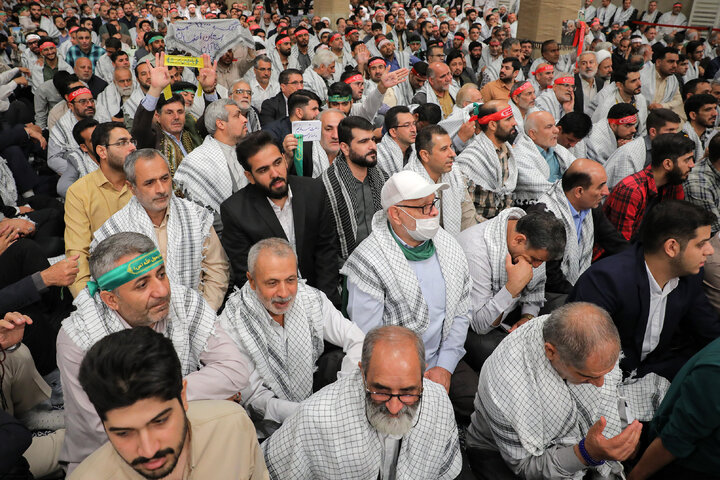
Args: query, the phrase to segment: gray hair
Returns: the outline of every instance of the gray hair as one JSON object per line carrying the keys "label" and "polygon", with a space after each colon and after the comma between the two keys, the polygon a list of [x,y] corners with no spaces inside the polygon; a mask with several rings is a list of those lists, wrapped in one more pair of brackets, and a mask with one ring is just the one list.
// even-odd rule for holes
{"label": "gray hair", "polygon": [[555,310],[545,321],[543,325],[543,340],[555,347],[562,362],[576,368],[584,368],[588,357],[594,352],[600,351],[611,345],[617,356],[620,350],[620,338],[617,328],[608,312],[594,304],[583,302],[574,302],[562,306]]}
{"label": "gray hair", "polygon": [[610,42],[604,41],[606,42],[601,42],[597,44],[594,48],[594,52],[599,52],[603,50],[610,50],[613,48],[613,44]]}
{"label": "gray hair", "polygon": [[339,113],[343,115],[344,118],[346,116],[344,112],[336,108],[330,108],[325,110],[324,110],[318,115],[317,120],[321,120],[322,121],[324,115],[330,112],[335,113]]}
{"label": "gray hair", "polygon": [[507,38],[503,41],[502,46],[502,48],[503,52],[508,51],[512,46],[516,44],[520,44],[520,40],[516,38]]}
{"label": "gray hair", "polygon": [[260,62],[266,62],[271,64],[272,66],[272,62],[270,58],[266,55],[258,55],[254,60],[253,64],[254,68],[258,68]]}
{"label": "gray hair", "polygon": [[241,78],[242,79],[236,79],[231,85],[232,88],[231,89],[229,93],[229,95],[232,95],[233,94],[235,89],[238,84],[243,83],[249,86],[250,88],[250,83],[245,80]]}
{"label": "gray hair", "polygon": [[333,52],[329,50],[320,50],[314,54],[312,62],[312,67],[315,68],[322,66],[329,66],[333,64],[337,60],[337,56]]}
{"label": "gray hair", "polygon": [[225,107],[229,105],[238,106],[236,102],[229,98],[215,100],[206,107],[204,115],[205,115],[204,122],[206,129],[210,135],[214,135],[217,129],[216,120],[228,121],[229,117],[229,112]]}
{"label": "gray hair", "polygon": [[532,249],[539,249],[546,250],[549,256],[549,260],[558,260],[562,258],[565,252],[566,236],[565,228],[562,222],[553,214],[548,211],[533,211],[518,219],[515,228],[516,232],[525,235],[527,242],[527,248]]}
{"label": "gray hair", "polygon": [[297,260],[295,253],[288,241],[281,238],[273,237],[260,240],[249,249],[247,262],[249,275],[254,278],[256,263],[261,252],[265,250],[270,250],[270,253],[276,256],[283,257],[293,256]]}
{"label": "gray hair", "polygon": [[149,238],[142,234],[134,232],[122,232],[107,237],[96,246],[89,257],[89,267],[91,276],[96,280],[117,266],[118,260],[124,256],[134,254],[141,255],[149,252],[157,248],[154,242]]}
{"label": "gray hair", "polygon": [[167,165],[168,161],[167,158],[158,150],[151,148],[142,148],[134,151],[127,156],[123,165],[123,170],[127,180],[132,186],[136,186],[136,171],[135,167],[138,159],[152,159],[156,157],[159,157],[164,160]]}
{"label": "gray hair", "polygon": [[363,374],[367,376],[367,373],[375,346],[379,341],[383,341],[395,344],[401,343],[403,341],[411,341],[414,345],[418,356],[421,372],[421,377],[425,369],[425,347],[422,338],[412,330],[402,326],[386,325],[373,328],[366,335],[362,346],[361,361]]}
{"label": "gray hair", "polygon": [[597,56],[595,52],[591,51],[584,51],[578,56],[577,60],[580,61],[584,56],[588,56],[591,55],[597,60]]}

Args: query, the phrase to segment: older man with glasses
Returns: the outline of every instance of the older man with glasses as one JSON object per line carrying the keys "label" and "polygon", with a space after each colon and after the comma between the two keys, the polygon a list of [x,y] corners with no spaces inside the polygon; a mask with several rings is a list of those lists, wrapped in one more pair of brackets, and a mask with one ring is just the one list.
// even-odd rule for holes
{"label": "older man with glasses", "polygon": [[253,91],[249,83],[244,80],[239,80],[231,85],[230,94],[230,98],[235,101],[240,110],[241,114],[245,116],[247,120],[247,127],[248,133],[259,131],[261,127],[259,116],[255,108],[252,104]]}
{"label": "older man with glasses", "polygon": [[67,168],[67,159],[72,151],[79,151],[79,146],[73,137],[72,130],[77,122],[86,118],[93,118],[96,112],[95,101],[91,92],[87,87],[79,86],[74,88],[67,94],[65,99],[69,110],[64,114],[50,130],[47,154],[47,162],[49,167],[61,176]]}

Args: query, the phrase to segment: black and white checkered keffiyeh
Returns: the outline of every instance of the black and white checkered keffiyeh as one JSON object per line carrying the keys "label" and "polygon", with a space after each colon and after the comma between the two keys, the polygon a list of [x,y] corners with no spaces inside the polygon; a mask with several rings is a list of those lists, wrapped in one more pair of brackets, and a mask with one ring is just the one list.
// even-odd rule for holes
{"label": "black and white checkered keffiyeh", "polygon": [[594,124],[589,135],[586,139],[588,158],[596,161],[604,166],[608,159],[618,148],[617,140],[606,118]]}
{"label": "black and white checkered keffiyeh", "polygon": [[78,172],[80,178],[98,169],[99,165],[85,152],[81,150],[74,150],[69,152],[67,158],[68,162],[72,164]]}
{"label": "black and white checkered keffiyeh", "polygon": [[[482,367],[477,395],[475,401],[485,412],[484,418],[488,421],[496,444],[504,457],[517,460],[540,455],[549,447],[575,445],[584,437],[591,426],[603,416],[608,420],[603,434],[608,438],[619,435],[629,418],[623,418],[619,410],[620,396],[627,399],[633,416],[642,421],[650,420],[669,385],[668,381],[654,374],[622,384],[622,373],[618,365],[605,377],[603,386],[598,388],[590,384],[571,384],[562,379],[545,355],[542,329],[547,315],[533,319],[508,336],[495,350]],[[609,461],[596,469],[603,476],[623,471],[620,462]],[[581,479],[586,472],[580,471],[570,478]]]}
{"label": "black and white checkered keffiyeh", "polygon": [[605,165],[605,169],[607,174],[607,185],[612,190],[621,180],[630,175],[637,173],[645,167],[646,155],[646,148],[645,137],[639,137],[622,146],[617,149],[608,159]]}
{"label": "black and white checkered keffiyeh", "polygon": [[264,383],[279,398],[294,402],[301,402],[312,395],[313,377],[316,361],[324,351],[322,303],[322,294],[300,281],[293,305],[284,317],[285,340],[270,328],[273,320],[248,282],[240,289],[235,291],[227,300],[225,308],[219,317],[220,324],[230,337],[250,355]]}
{"label": "black and white checkered keffiyeh", "polygon": [[[178,284],[171,284],[170,310],[163,335],[171,340],[180,360],[184,376],[198,370],[201,366],[199,358],[206,349],[209,337],[214,334],[215,328],[216,314],[197,292]],[[78,295],[74,301],[76,311],[63,321],[62,327],[76,345],[84,351],[88,350],[98,341],[110,334],[121,331],[126,328],[121,321],[119,315],[108,307],[100,298],[100,293],[91,298],[86,287]]]}
{"label": "black and white checkered keffiyeh", "polygon": [[[535,204],[538,198],[550,189],[552,184],[548,179],[550,175],[550,167],[536,145],[528,135],[521,135],[518,139],[513,150],[513,155],[517,161],[518,173],[517,185],[515,191],[515,200],[523,205]],[[557,144],[554,148],[555,154],[559,164],[561,174],[565,172],[576,158],[561,145]]]}
{"label": "black and white checkered keffiyeh", "polygon": [[[382,452],[383,447],[377,432],[367,420],[365,387],[360,370],[330,385],[303,402],[297,412],[284,422],[283,426],[262,444],[270,478],[286,480],[375,480],[381,470]],[[424,378],[422,403],[419,409],[417,424],[402,438],[395,475],[396,480],[451,480],[459,475],[462,465],[458,434],[451,403],[442,386]]]}
{"label": "black and white checkered keffiyeh", "polygon": [[[443,228],[455,238],[460,232],[462,220],[462,204],[467,194],[467,182],[460,172],[458,167],[454,166],[451,171],[441,175],[439,182],[447,184],[450,188],[437,193],[441,199],[438,205],[442,221]],[[421,175],[430,183],[435,183],[431,178],[415,153],[413,153],[404,169],[413,171]]]}
{"label": "black and white checkered keffiyeh", "polygon": [[63,159],[63,164],[70,151],[75,150],[79,150],[79,146],[72,135],[73,128],[78,121],[72,111],[68,110],[64,115],[60,117],[53,127],[50,129],[48,142],[47,157],[49,165],[53,167],[59,159]]}
{"label": "black and white checkered keffiyeh", "polygon": [[513,149],[509,143],[504,143],[508,150],[508,179],[503,182],[503,170],[494,143],[483,133],[476,135],[469,145],[456,157],[456,163],[464,175],[476,185],[487,191],[494,192],[500,201],[507,195],[512,195],[516,188],[518,176],[518,168],[513,155]]}
{"label": "black and white checkered keffiyeh", "polygon": [[[338,236],[341,258],[344,262],[356,247],[357,229],[357,223],[355,211],[355,207],[360,200],[357,196],[355,189],[351,186],[357,181],[353,175],[342,152],[339,152],[333,163],[322,173],[321,178],[325,188]],[[373,199],[373,204],[376,212],[382,209],[381,202],[381,190],[387,178],[384,172],[376,166],[368,168],[367,172]]]}
{"label": "black and white checkered keffiyeh", "polygon": [[[404,326],[422,336],[429,326],[429,315],[427,305],[423,297],[417,277],[391,233],[386,214],[382,209],[374,215],[372,225],[373,231],[352,253],[340,271],[344,275],[364,292],[384,302],[383,324]],[[433,239],[445,283],[446,297],[445,319],[442,329],[442,339],[446,338],[451,329],[454,318],[469,311],[470,276],[466,258],[460,246],[452,236],[440,228]]]}
{"label": "black and white checkered keffiyeh", "polygon": [[544,204],[550,212],[563,222],[566,234],[565,252],[561,264],[561,269],[567,281],[574,285],[579,277],[590,265],[592,257],[594,240],[594,224],[591,212],[587,212],[581,225],[581,238],[578,244],[576,226],[565,194],[562,188],[562,181],[558,180],[553,185],[550,190],[539,199],[538,203]]}
{"label": "black and white checkered keffiyeh", "polygon": [[8,166],[6,160],[2,157],[0,157],[0,197],[2,200],[4,205],[13,207],[17,206],[18,195],[16,183],[12,172]]}
{"label": "black and white checkered keffiyeh", "polygon": [[[649,104],[653,103],[656,92],[656,68],[654,62],[647,62],[643,67],[640,73],[642,95],[643,95]],[[679,88],[679,83],[677,77],[674,75],[670,75],[666,77],[665,91],[659,103],[666,103],[670,102]]]}
{"label": "black and white checkered keffiyeh", "polygon": [[[386,173],[388,177],[402,170],[404,166],[404,155],[400,147],[392,137],[387,133],[386,133],[379,144],[377,144],[377,165]],[[411,145],[412,153],[414,153],[414,145]]]}
{"label": "black and white checkered keffiyeh", "polygon": [[[312,177],[316,178],[322,175],[323,172],[329,168],[330,164],[329,159],[327,153],[324,149],[319,141],[314,141],[316,142],[312,142],[312,160],[313,164]],[[338,155],[342,153],[339,151]]]}
{"label": "black and white checkered keffiyeh", "polygon": [[[173,194],[169,203],[169,213],[167,225],[167,247],[164,261],[169,278],[175,283],[197,290],[201,282],[202,264],[206,241],[210,235],[214,217],[209,211],[187,200],[177,198]],[[90,248],[91,252],[103,240],[114,234],[122,232],[134,232],[143,234],[152,240],[158,246],[152,221],[139,201],[133,196],[126,206],[111,216],[94,234]]]}
{"label": "black and white checkered keffiyeh", "polygon": [[[194,149],[184,158],[174,175],[173,179],[178,188],[183,192],[186,198],[219,214],[220,210],[220,204],[232,195],[235,191],[232,178],[224,151],[217,140],[208,135],[202,144]],[[236,189],[244,187],[248,182],[245,176],[241,174],[240,183]],[[234,161],[237,162],[236,154],[233,150]],[[243,167],[239,167],[241,172]]]}
{"label": "black and white checkered keffiyeh", "polygon": [[[484,240],[489,257],[492,274],[492,291],[493,295],[500,291],[508,281],[508,277],[505,262],[506,257],[509,253],[507,245],[507,225],[509,220],[518,219],[526,215],[525,211],[520,208],[513,207],[502,211],[495,218],[488,220],[484,233]],[[544,303],[546,274],[544,262],[538,267],[533,269],[533,276],[531,280],[521,293],[519,303]]]}

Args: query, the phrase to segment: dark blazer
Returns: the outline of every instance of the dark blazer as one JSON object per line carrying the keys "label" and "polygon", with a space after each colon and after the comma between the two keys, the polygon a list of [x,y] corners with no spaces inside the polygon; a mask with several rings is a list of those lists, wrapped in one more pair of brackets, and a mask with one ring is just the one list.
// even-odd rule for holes
{"label": "dark blazer", "polygon": [[[331,214],[326,201],[326,194],[322,183],[316,182],[309,178],[289,176],[288,183],[292,192],[292,204],[299,271],[309,285],[323,291],[334,304],[339,305],[339,271],[336,232],[332,225]],[[257,241],[272,237],[287,238],[264,192],[254,184],[250,184],[235,193],[221,204],[220,210],[223,226],[222,243],[229,258],[235,284],[241,287],[246,281],[248,251]]]}
{"label": "dark blazer", "polygon": [[619,363],[625,375],[637,369],[638,377],[653,372],[671,380],[684,363],[708,343],[720,336],[720,321],[717,314],[708,301],[702,288],[703,270],[697,274],[680,277],[678,286],[668,295],[663,327],[658,346],[641,362],[642,346],[648,320],[650,297],[649,284],[642,245],[637,244],[628,250],[595,263],[581,275],[566,302],[585,301],[593,303],[608,311],[619,331],[624,358]]}
{"label": "dark blazer", "polygon": [[[275,140],[276,144],[282,153],[284,153],[283,145],[283,141],[286,136],[292,132],[292,123],[286,115],[285,117],[275,121],[263,127],[263,130],[267,131]],[[303,141],[303,171],[301,176],[308,177],[312,177],[313,169],[313,159],[312,154],[313,142]],[[288,173],[291,175],[297,175],[294,162],[290,164]]]}
{"label": "dark blazer", "polygon": [[276,95],[263,101],[259,117],[261,124],[263,127],[277,120],[287,116],[287,104],[282,91]]}
{"label": "dark blazer", "polygon": [[[574,107],[573,111],[577,113],[584,113],[584,94],[580,76],[577,72],[574,76],[575,78],[575,83],[576,87],[574,101]],[[595,77],[595,81],[597,85],[597,93],[604,87],[604,80],[598,77]]]}

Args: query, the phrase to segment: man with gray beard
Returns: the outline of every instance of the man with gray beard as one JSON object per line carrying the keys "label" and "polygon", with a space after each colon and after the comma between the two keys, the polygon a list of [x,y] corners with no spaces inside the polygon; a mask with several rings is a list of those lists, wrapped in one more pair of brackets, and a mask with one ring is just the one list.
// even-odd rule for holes
{"label": "man with gray beard", "polygon": [[370,331],[365,337],[359,371],[336,382],[303,402],[297,412],[272,436],[262,446],[271,478],[294,479],[327,479],[342,478],[347,480],[375,478],[404,480],[424,478],[453,479],[459,475],[462,463],[457,430],[451,403],[442,386],[423,377],[425,352],[423,340],[411,330],[398,326],[381,326]]}
{"label": "man with gray beard", "polygon": [[113,79],[113,83],[107,87],[98,95],[96,103],[96,112],[95,119],[102,123],[112,121],[121,122],[125,123],[125,117],[131,118],[133,114],[125,112],[124,105],[136,89],[140,88],[133,80],[131,72],[128,68],[119,68],[114,71]]}
{"label": "man with gray beard", "polygon": [[261,130],[261,125],[257,111],[252,106],[252,89],[249,83],[244,80],[239,80],[231,85],[231,89],[229,92],[230,98],[235,101],[241,113],[247,120],[247,134]]}

